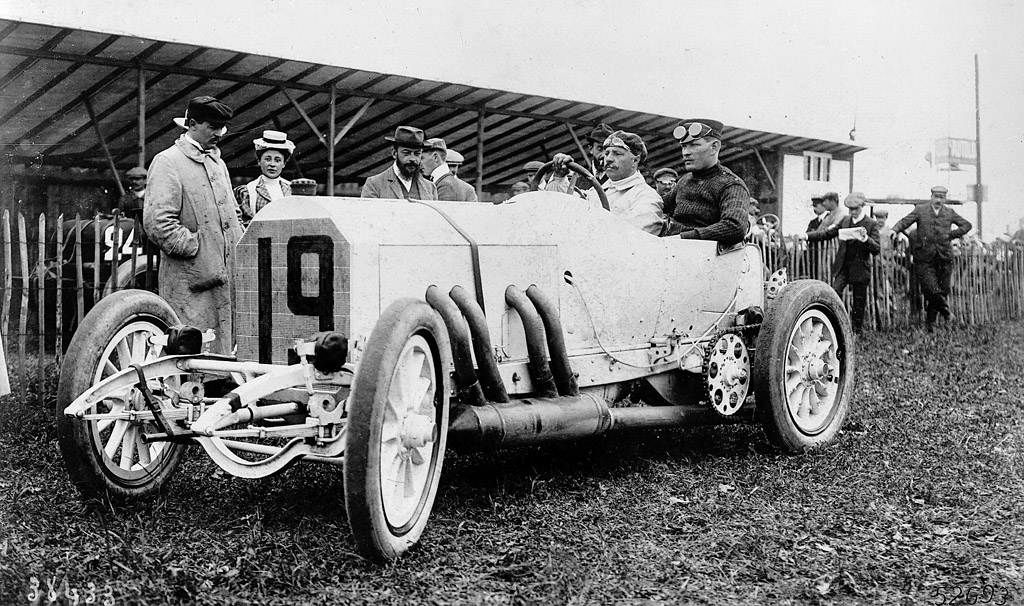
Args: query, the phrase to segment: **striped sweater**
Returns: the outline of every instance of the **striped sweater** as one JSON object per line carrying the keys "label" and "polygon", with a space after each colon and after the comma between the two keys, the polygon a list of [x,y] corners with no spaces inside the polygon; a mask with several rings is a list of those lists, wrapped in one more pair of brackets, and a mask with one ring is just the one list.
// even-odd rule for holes
{"label": "striped sweater", "polygon": [[665,215],[670,217],[662,236],[678,235],[687,239],[713,240],[729,246],[742,241],[749,226],[748,211],[750,196],[745,183],[730,170],[717,162],[714,166],[685,174],[664,200]]}

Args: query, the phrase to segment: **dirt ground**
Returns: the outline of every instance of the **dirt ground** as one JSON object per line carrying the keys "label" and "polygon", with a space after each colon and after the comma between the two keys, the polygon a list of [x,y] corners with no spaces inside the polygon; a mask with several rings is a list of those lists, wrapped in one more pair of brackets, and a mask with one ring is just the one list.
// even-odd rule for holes
{"label": "dirt ground", "polygon": [[865,336],[857,341],[858,379],[851,415],[834,446],[795,458],[776,453],[755,425],[608,435],[597,440],[488,454],[449,456],[435,508],[422,542],[396,564],[378,567],[356,557],[342,502],[341,469],[303,464],[275,477],[247,481],[226,476],[194,449],[163,495],[142,503],[87,511],[67,477],[55,439],[53,403],[25,395],[0,400],[0,604],[26,604],[38,585],[38,603],[71,603],[62,590],[92,591],[97,603],[146,604],[701,604],[1024,604],[1024,356],[1024,324]]}

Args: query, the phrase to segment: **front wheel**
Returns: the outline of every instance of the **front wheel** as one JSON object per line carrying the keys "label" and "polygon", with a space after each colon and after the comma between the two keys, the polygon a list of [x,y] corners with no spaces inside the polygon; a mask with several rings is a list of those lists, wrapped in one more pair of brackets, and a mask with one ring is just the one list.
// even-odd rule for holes
{"label": "front wheel", "polygon": [[769,439],[779,448],[790,453],[797,453],[825,445],[837,435],[847,415],[854,386],[854,353],[850,320],[841,301],[832,288],[822,282],[814,280],[795,281],[783,288],[769,309],[757,339],[754,361],[754,387],[759,419]]}
{"label": "front wheel", "polygon": [[365,557],[378,561],[394,560],[417,542],[425,527],[435,498],[445,453],[449,412],[448,370],[451,365],[450,347],[445,326],[439,315],[425,302],[409,299],[394,302],[381,316],[367,341],[365,352],[359,364],[349,402],[344,468],[344,486],[346,510],[358,550]]}
{"label": "front wheel", "polygon": [[[124,290],[106,297],[86,316],[71,341],[61,369],[56,406],[58,439],[66,467],[73,482],[86,498],[132,499],[147,496],[159,490],[173,474],[184,452],[184,445],[167,442],[145,443],[141,436],[159,431],[153,420],[102,419],[88,420],[67,417],[63,410],[81,394],[100,381],[133,365],[154,359],[162,353],[162,346],[152,344],[149,337],[166,333],[168,328],[179,323],[176,314],[164,300],[152,293],[138,290]],[[92,414],[124,415],[127,411],[143,409],[129,393],[108,393],[86,412]],[[168,377],[153,386],[154,396],[163,404],[163,394],[180,384],[180,377]]]}

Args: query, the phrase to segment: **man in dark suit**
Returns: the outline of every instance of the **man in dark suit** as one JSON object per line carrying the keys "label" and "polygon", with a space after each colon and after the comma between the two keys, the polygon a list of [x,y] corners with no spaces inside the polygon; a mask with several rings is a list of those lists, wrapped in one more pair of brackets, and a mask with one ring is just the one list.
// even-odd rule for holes
{"label": "man in dark suit", "polygon": [[408,126],[398,126],[393,136],[386,136],[384,139],[392,143],[392,156],[395,162],[382,172],[367,179],[361,191],[361,197],[368,198],[437,200],[437,188],[420,174],[420,167],[425,136],[421,129]]}
{"label": "man in dark suit", "polygon": [[853,295],[853,303],[851,317],[854,332],[859,334],[863,330],[867,300],[867,291],[871,278],[871,255],[877,255],[881,249],[877,223],[865,214],[864,209],[867,200],[863,193],[853,192],[844,199],[844,205],[850,209],[850,214],[823,229],[801,234],[801,238],[814,242],[839,237],[837,252],[832,268],[832,286],[841,297],[847,286],[851,288]]}
{"label": "man in dark suit", "polygon": [[805,231],[809,233],[820,229],[826,210],[822,197],[815,196],[811,198],[812,204],[812,210],[815,216],[809,222],[806,230]]}
{"label": "man in dark suit", "polygon": [[894,234],[902,233],[912,225],[917,224],[916,237],[911,239],[914,272],[926,301],[926,326],[930,332],[938,315],[950,321],[955,321],[948,307],[946,299],[949,293],[953,253],[951,241],[966,235],[972,228],[972,224],[946,205],[948,189],[942,186],[931,188],[931,199],[929,203],[919,204],[906,216],[896,223],[892,230]]}
{"label": "man in dark suit", "polygon": [[447,201],[479,201],[474,187],[462,180],[452,173],[447,163],[447,147],[445,141],[439,137],[426,140],[423,152],[420,170],[436,187],[438,200]]}

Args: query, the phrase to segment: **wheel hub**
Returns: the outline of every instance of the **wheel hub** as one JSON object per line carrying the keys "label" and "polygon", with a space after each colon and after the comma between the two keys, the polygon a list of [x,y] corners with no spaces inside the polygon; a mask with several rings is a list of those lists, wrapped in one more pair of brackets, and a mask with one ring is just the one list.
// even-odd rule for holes
{"label": "wheel hub", "polygon": [[435,440],[436,429],[435,424],[429,416],[420,414],[408,414],[403,420],[399,437],[404,448],[420,448]]}
{"label": "wheel hub", "polygon": [[804,359],[801,370],[801,378],[804,383],[811,383],[821,381],[823,378],[831,382],[833,370],[824,360],[807,355]]}

